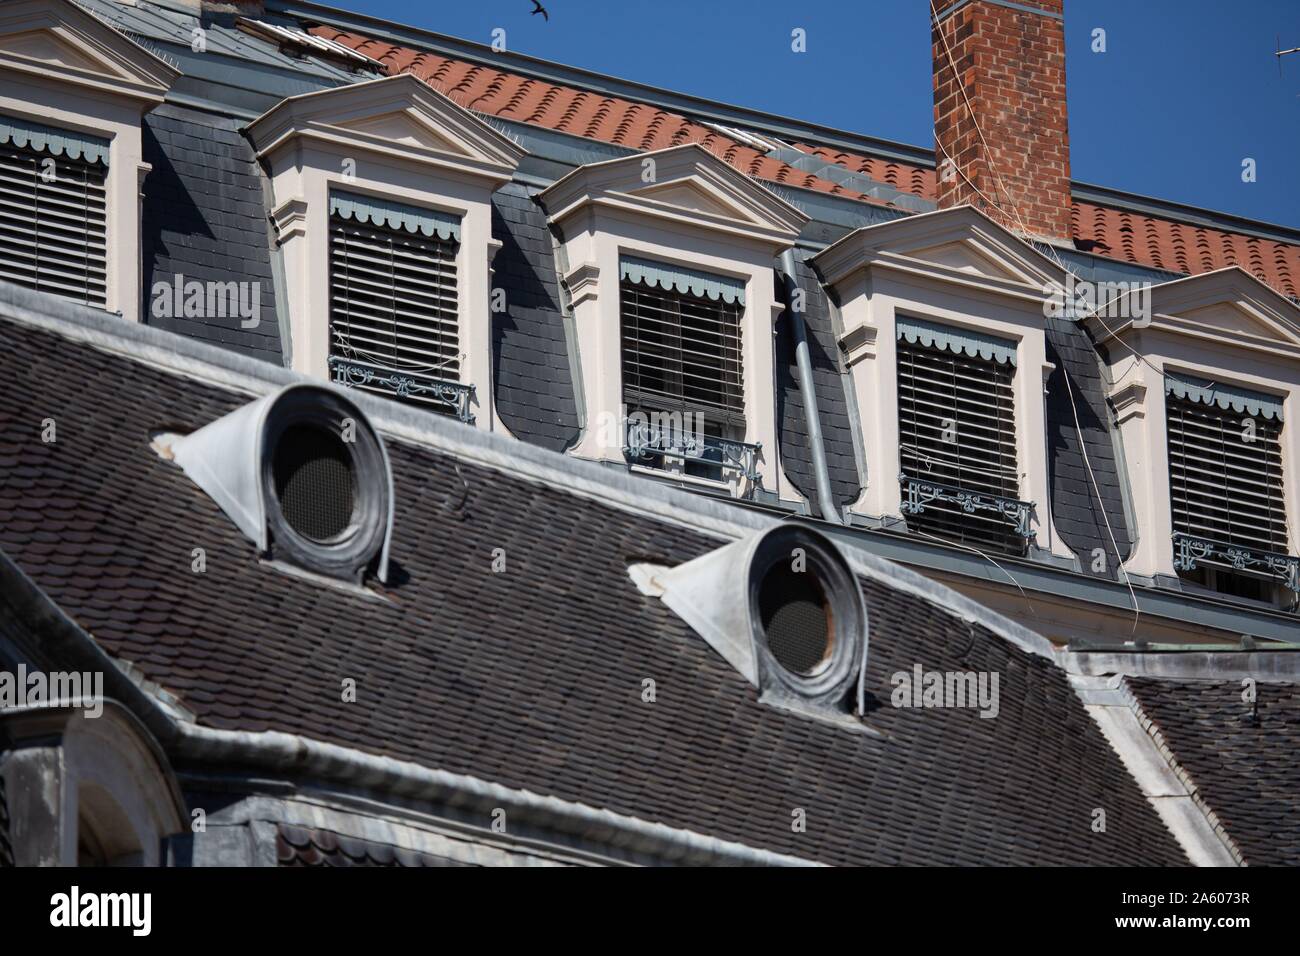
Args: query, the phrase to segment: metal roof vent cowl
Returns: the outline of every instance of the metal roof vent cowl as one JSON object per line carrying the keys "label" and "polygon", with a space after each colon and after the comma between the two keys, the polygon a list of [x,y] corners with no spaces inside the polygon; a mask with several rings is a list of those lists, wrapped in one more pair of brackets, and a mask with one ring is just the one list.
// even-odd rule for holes
{"label": "metal roof vent cowl", "polygon": [[835,544],[819,532],[795,524],[782,524],[737,541],[673,568],[638,565],[629,570],[643,591],[657,595],[756,688],[764,701],[843,719],[851,710],[860,710],[868,641],[867,611],[859,583]]}
{"label": "metal roof vent cowl", "polygon": [[386,447],[364,413],[340,392],[319,385],[296,384],[249,403],[173,443],[171,454],[187,475],[214,500],[261,553],[323,575],[358,582],[372,566],[381,581],[387,581],[388,555],[393,519],[393,482]]}

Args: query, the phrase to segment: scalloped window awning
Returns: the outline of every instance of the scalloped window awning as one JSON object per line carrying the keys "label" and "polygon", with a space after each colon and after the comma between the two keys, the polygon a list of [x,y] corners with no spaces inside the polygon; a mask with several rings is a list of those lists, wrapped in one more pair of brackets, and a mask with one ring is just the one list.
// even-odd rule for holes
{"label": "scalloped window awning", "polygon": [[330,200],[330,214],[380,227],[388,227],[447,241],[460,242],[460,217],[453,214],[409,205],[395,201],[348,193],[332,192]]}
{"label": "scalloped window awning", "polygon": [[1202,404],[1209,405],[1255,417],[1283,421],[1283,398],[1238,387],[1210,381],[1191,376],[1166,374],[1165,379],[1166,394]]}
{"label": "scalloped window awning", "polygon": [[898,315],[896,322],[897,339],[910,343],[994,361],[999,364],[1016,365],[1017,344],[1013,341],[982,333]]}
{"label": "scalloped window awning", "polygon": [[620,259],[620,278],[628,281],[662,289],[730,303],[745,305],[745,285],[741,281],[712,274],[623,255]]}
{"label": "scalloped window awning", "polygon": [[65,156],[71,160],[82,160],[107,166],[109,162],[110,140],[45,125],[14,117],[0,115],[0,145],[11,145],[17,148],[27,148],[57,156]]}

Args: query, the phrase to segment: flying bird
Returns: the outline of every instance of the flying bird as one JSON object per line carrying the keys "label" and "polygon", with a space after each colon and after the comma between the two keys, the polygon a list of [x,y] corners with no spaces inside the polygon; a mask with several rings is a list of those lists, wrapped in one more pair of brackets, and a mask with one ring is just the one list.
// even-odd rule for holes
{"label": "flying bird", "polygon": [[545,20],[549,23],[549,14],[545,7],[541,4],[540,0],[533,0],[535,9],[532,11],[532,15],[542,14]]}

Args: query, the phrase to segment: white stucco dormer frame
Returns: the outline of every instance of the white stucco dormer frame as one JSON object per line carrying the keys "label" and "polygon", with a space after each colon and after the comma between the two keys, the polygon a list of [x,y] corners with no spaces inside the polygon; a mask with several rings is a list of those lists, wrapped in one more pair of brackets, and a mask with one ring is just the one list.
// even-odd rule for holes
{"label": "white stucco dormer frame", "polygon": [[474,387],[476,426],[489,430],[500,427],[492,400],[491,317],[491,262],[499,246],[491,231],[491,195],[510,180],[525,152],[512,141],[414,76],[404,74],[287,98],[250,124],[246,130],[271,178],[273,221],[284,262],[293,368],[320,378],[328,378],[329,324],[329,219],[332,190],[397,202],[456,216],[460,221],[460,248],[456,259],[461,383]]}
{"label": "white stucco dormer frame", "polygon": [[1087,319],[1089,331],[1102,349],[1110,368],[1110,399],[1119,424],[1136,522],[1136,545],[1124,568],[1132,575],[1158,579],[1175,577],[1167,431],[1165,374],[1187,376],[1274,397],[1282,401],[1283,425],[1280,438],[1290,555],[1300,554],[1300,486],[1300,335],[1300,307],[1236,266],[1158,285],[1149,290],[1149,315],[1146,320],[1095,315]]}
{"label": "white stucco dormer frame", "polygon": [[[746,432],[744,442],[762,445],[756,468],[764,490],[790,502],[803,499],[780,469],[776,426],[774,324],[782,311],[774,290],[774,259],[792,246],[809,217],[695,143],[583,166],[551,185],[539,197],[560,240],[562,277],[574,313],[584,406],[582,437],[572,453],[593,460],[623,462],[620,262],[624,256],[706,273],[744,285],[745,301],[741,332]],[[727,480],[734,494],[749,494],[751,484],[733,476]]]}
{"label": "white stucco dormer frame", "polygon": [[1047,448],[1045,385],[1055,366],[1047,361],[1045,328],[1048,291],[1064,288],[1067,273],[1060,266],[971,206],[961,206],[859,229],[819,253],[813,260],[824,281],[834,290],[842,312],[841,346],[852,375],[862,423],[867,471],[865,490],[849,510],[872,520],[902,519],[897,384],[896,323],[899,315],[993,336],[1015,343],[1014,387],[1020,499],[1033,503],[1031,544],[1057,558],[1073,561],[1073,553],[1055,531],[1052,517]]}
{"label": "white stucco dormer frame", "polygon": [[174,68],[69,0],[6,0],[0,4],[0,114],[109,141],[107,191],[107,310],[139,322],[142,308],[141,187],[150,168],[143,160],[141,122],[143,115],[161,103],[178,74]]}

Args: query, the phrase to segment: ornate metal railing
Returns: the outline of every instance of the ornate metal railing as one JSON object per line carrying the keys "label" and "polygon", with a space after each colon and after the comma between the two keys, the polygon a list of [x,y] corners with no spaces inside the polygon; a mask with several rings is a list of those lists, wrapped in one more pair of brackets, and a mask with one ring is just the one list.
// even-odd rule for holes
{"label": "ornate metal railing", "polygon": [[417,378],[408,373],[378,365],[331,356],[329,363],[334,382],[345,387],[360,387],[388,393],[400,399],[420,399],[468,424],[476,421],[470,405],[475,392],[475,386],[423,376]]}
{"label": "ornate metal railing", "polygon": [[1174,566],[1176,570],[1193,572],[1200,561],[1228,566],[1235,570],[1266,574],[1278,578],[1292,591],[1300,593],[1300,558],[1280,553],[1252,550],[1229,544],[1176,531],[1173,536],[1175,557]]}
{"label": "ornate metal railing", "polygon": [[904,514],[923,514],[928,503],[942,501],[957,505],[965,513],[987,512],[998,514],[1013,527],[1018,535],[1027,540],[1034,536],[1030,526],[1034,503],[985,493],[976,493],[961,488],[911,478],[901,473],[899,479],[903,486],[903,500],[901,509]]}
{"label": "ornate metal railing", "polygon": [[670,457],[717,467],[725,473],[733,473],[751,482],[753,489],[761,488],[761,477],[757,469],[758,459],[761,452],[761,443],[750,443],[707,436],[688,429],[672,427],[637,417],[628,417],[625,421],[625,454],[633,460],[649,457]]}

